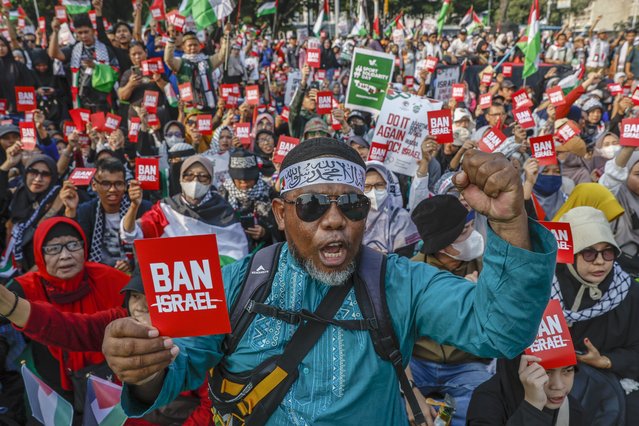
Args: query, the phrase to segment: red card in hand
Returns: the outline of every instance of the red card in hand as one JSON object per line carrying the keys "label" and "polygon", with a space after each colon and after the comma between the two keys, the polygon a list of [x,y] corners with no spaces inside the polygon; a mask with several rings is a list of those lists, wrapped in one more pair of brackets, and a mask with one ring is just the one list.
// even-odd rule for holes
{"label": "red card in hand", "polygon": [[98,112],[90,115],[90,122],[93,127],[97,130],[99,131],[103,131],[105,126],[106,118],[104,112]]}
{"label": "red card in hand", "polygon": [[129,125],[128,138],[129,142],[133,143],[137,143],[140,129],[141,125],[141,121],[139,117],[132,117],[129,121]]}
{"label": "red card in hand", "polygon": [[82,133],[86,131],[86,124],[89,123],[91,114],[90,109],[78,108],[69,111],[69,114],[73,121],[75,125],[77,130]]}
{"label": "red card in hand", "polygon": [[567,142],[571,139],[579,134],[580,130],[577,124],[573,121],[569,120],[558,129],[556,134],[563,142],[563,143]]}
{"label": "red card in hand", "polygon": [[529,108],[533,106],[532,102],[528,96],[528,94],[525,89],[521,89],[512,95],[513,107],[514,109]]}
{"label": "red card in hand", "polygon": [[479,105],[481,109],[489,109],[492,104],[492,93],[485,93],[480,95],[479,100]]}
{"label": "red card in hand", "polygon": [[437,143],[444,144],[453,142],[452,119],[451,110],[447,109],[440,110],[432,111],[427,112],[428,124],[428,133],[435,138]]}
{"label": "red card in hand", "polygon": [[321,50],[318,48],[311,48],[307,49],[307,64],[312,68],[320,68],[321,64]]}
{"label": "red card in hand", "polygon": [[372,142],[367,160],[370,161],[375,161],[384,162],[388,151],[387,149],[387,145],[377,142]]}
{"label": "red card in hand", "polygon": [[625,146],[632,146],[636,147],[639,146],[639,118],[627,118],[622,120],[620,127],[620,145]]}
{"label": "red card in hand", "polygon": [[180,99],[184,102],[192,102],[194,98],[193,97],[193,93],[191,83],[186,83],[180,84],[178,87],[179,91],[179,95]]}
{"label": "red card in hand", "polygon": [[238,137],[241,143],[245,147],[249,147],[251,143],[250,131],[251,129],[251,123],[235,123],[234,128],[235,136]]}
{"label": "red card in hand", "polygon": [[258,105],[259,103],[259,87],[260,86],[256,85],[245,86],[245,94],[246,100],[249,105]]}
{"label": "red card in hand", "polygon": [[504,63],[503,65],[502,72],[503,76],[508,78],[511,77],[512,77],[513,71],[513,65],[509,63]]}
{"label": "red card in hand", "polygon": [[539,363],[544,369],[549,370],[571,366],[577,364],[576,355],[571,335],[560,304],[559,300],[551,299],[548,304],[542,318],[538,331],[537,337],[531,346],[525,350],[525,354],[534,356],[541,359]]}
{"label": "red card in hand", "polygon": [[535,125],[534,119],[532,116],[531,111],[526,107],[519,109],[513,110],[513,115],[515,119],[519,124],[522,128],[527,129],[533,128]]}
{"label": "red card in hand", "polygon": [[493,152],[505,141],[506,137],[498,128],[492,127],[484,134],[479,143],[478,148],[482,151],[489,153]]}
{"label": "red card in hand", "polygon": [[300,143],[299,139],[288,136],[281,135],[279,139],[278,144],[274,152],[272,161],[275,163],[281,164],[288,152]]}
{"label": "red card in hand", "polygon": [[562,88],[558,86],[556,86],[552,88],[547,90],[547,94],[552,105],[556,106],[555,107],[563,105],[566,103]]}
{"label": "red card in hand", "polygon": [[212,116],[209,114],[204,114],[196,116],[197,126],[197,130],[203,135],[212,135],[213,131],[212,124]]}
{"label": "red card in hand", "polygon": [[37,108],[35,90],[33,87],[23,86],[16,86],[15,89],[16,104],[16,108],[18,112],[26,112],[31,111]]}
{"label": "red card in hand", "polygon": [[426,59],[425,67],[426,69],[429,73],[433,73],[435,71],[438,61],[438,57],[428,56]]}
{"label": "red card in hand", "polygon": [[543,166],[557,164],[557,160],[554,139],[552,135],[544,135],[537,137],[531,137],[529,140],[532,157],[537,159],[539,165]]}
{"label": "red card in hand", "polygon": [[135,179],[140,182],[140,185],[143,190],[160,190],[160,179],[159,160],[156,158],[144,158],[138,157],[135,161]]}
{"label": "red card in hand", "polygon": [[32,122],[20,122],[19,125],[20,137],[20,141],[22,144],[22,149],[26,151],[30,151],[34,150],[37,142],[37,138],[35,124]]}
{"label": "red card in hand", "polygon": [[458,102],[463,102],[465,99],[465,85],[460,83],[456,84],[452,84],[452,98]]}
{"label": "red card in hand", "polygon": [[159,99],[159,92],[155,91],[151,91],[147,90],[144,94],[142,106],[146,108],[148,112],[155,113],[157,112],[158,103]]}
{"label": "red card in hand", "polygon": [[332,104],[333,96],[332,92],[328,91],[317,92],[317,97],[316,108],[318,115],[322,115],[330,113],[332,110]]}
{"label": "red card in hand", "polygon": [[557,242],[558,248],[557,259],[557,263],[574,264],[574,252],[573,239],[570,224],[566,222],[556,222],[540,221],[540,224],[550,230]]}
{"label": "red card in hand", "polygon": [[107,131],[113,132],[119,128],[122,118],[119,116],[111,113],[107,113],[104,128]]}
{"label": "red card in hand", "polygon": [[134,244],[139,268],[144,286],[152,324],[163,336],[184,337],[204,335],[223,334],[231,331],[221,272],[216,236],[212,234],[205,235],[135,240]]}
{"label": "red card in hand", "polygon": [[96,171],[96,168],[75,168],[68,178],[69,181],[76,186],[86,186],[90,185],[92,179]]}

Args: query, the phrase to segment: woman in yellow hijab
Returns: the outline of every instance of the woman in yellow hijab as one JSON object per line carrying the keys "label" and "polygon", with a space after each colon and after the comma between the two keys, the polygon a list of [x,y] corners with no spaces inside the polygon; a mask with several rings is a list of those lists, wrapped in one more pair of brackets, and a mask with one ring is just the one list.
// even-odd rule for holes
{"label": "woman in yellow hijab", "polygon": [[571,194],[559,210],[552,220],[554,222],[558,221],[564,214],[575,207],[588,206],[601,210],[605,215],[608,221],[611,222],[623,214],[625,210],[620,204],[612,193],[605,187],[598,183],[581,183],[575,187]]}

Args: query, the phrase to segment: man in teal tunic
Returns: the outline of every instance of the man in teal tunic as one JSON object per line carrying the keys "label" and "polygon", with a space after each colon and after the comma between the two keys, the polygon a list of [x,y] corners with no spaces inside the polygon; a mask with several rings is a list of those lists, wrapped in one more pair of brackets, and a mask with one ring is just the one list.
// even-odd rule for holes
{"label": "man in teal tunic", "polygon": [[[528,219],[524,209],[522,186],[517,172],[504,156],[472,151],[465,154],[462,170],[454,180],[470,207],[487,216],[490,223],[483,268],[476,285],[462,278],[395,255],[388,255],[385,276],[386,295],[393,327],[398,337],[404,364],[408,364],[415,340],[422,335],[482,357],[514,357],[532,342],[548,300],[555,263],[556,244],[552,235],[537,223]],[[280,198],[273,201],[273,211],[279,227],[286,235],[288,243],[281,252],[271,292],[265,303],[290,311],[315,310],[331,287],[345,284],[353,274],[366,223],[355,211],[335,200],[345,193],[361,199],[365,177],[365,165],[357,153],[345,144],[321,137],[303,142],[289,153],[282,164]],[[178,339],[168,339],[128,318],[116,320],[106,330],[103,351],[112,369],[125,383],[121,404],[129,415],[137,416],[172,401],[181,391],[200,387],[210,368],[222,363],[230,371],[236,373],[251,370],[267,358],[281,353],[297,327],[277,319],[257,315],[232,354],[223,354],[221,335]],[[406,425],[408,421],[397,378],[390,362],[382,360],[376,353],[368,332],[347,330],[330,324],[299,366],[299,376],[268,420],[267,425]],[[229,308],[236,299],[250,263],[247,258],[222,269]],[[340,320],[362,319],[361,313],[352,289],[334,318]],[[303,209],[303,200],[325,195],[332,201],[325,206]]]}

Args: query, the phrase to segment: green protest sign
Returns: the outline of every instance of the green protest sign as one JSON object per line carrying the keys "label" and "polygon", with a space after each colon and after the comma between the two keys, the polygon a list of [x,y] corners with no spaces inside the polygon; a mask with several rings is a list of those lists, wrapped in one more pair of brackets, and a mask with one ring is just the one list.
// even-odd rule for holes
{"label": "green protest sign", "polygon": [[394,68],[395,55],[357,48],[354,51],[352,64],[351,68],[349,85],[347,90],[345,106],[351,110],[355,109],[374,113],[378,113],[381,109],[384,101],[386,88],[391,81]]}

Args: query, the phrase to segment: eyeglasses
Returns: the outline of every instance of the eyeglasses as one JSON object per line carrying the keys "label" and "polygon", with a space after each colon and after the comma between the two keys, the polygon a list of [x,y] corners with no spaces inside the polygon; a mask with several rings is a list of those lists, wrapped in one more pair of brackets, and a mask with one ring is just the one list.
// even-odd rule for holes
{"label": "eyeglasses", "polygon": [[324,194],[314,194],[310,193],[301,195],[292,201],[281,198],[286,204],[295,204],[297,216],[304,222],[313,222],[321,218],[329,209],[332,203],[336,203],[342,214],[352,221],[360,221],[366,218],[368,214],[370,206],[370,200],[365,195],[352,193],[338,196],[331,196]]}
{"label": "eyeglasses", "polygon": [[380,191],[385,190],[386,188],[386,183],[380,182],[381,183],[371,184],[365,184],[364,187],[364,192],[368,193],[369,192],[373,189]]}
{"label": "eyeglasses", "polygon": [[35,168],[26,168],[26,173],[30,175],[38,176],[44,179],[45,178],[50,178],[53,174],[49,171],[45,170],[39,170]]}
{"label": "eyeglasses", "polygon": [[42,247],[44,255],[56,255],[61,253],[63,248],[65,248],[70,252],[76,252],[80,250],[84,247],[84,241],[75,240],[74,241],[70,241],[65,244],[50,244]]}
{"label": "eyeglasses", "polygon": [[585,261],[590,263],[595,261],[600,253],[605,261],[613,261],[616,257],[616,253],[615,249],[611,247],[608,247],[600,251],[592,248],[587,248],[581,251],[580,253]]}
{"label": "eyeglasses", "polygon": [[186,124],[189,126],[195,126],[197,125],[197,121],[195,120],[187,120]]}
{"label": "eyeglasses", "polygon": [[176,137],[181,138],[183,136],[181,132],[168,132],[167,134],[166,132],[166,137]]}
{"label": "eyeglasses", "polygon": [[111,187],[114,187],[117,191],[121,191],[125,189],[126,187],[126,182],[122,181],[117,181],[113,182],[109,181],[99,181],[95,179],[94,180],[95,182],[102,190],[107,191],[111,189]]}
{"label": "eyeglasses", "polygon": [[186,173],[182,175],[182,179],[183,181],[190,182],[196,179],[201,183],[209,183],[211,180],[211,176],[207,174],[202,174]]}

